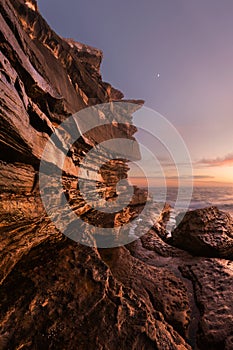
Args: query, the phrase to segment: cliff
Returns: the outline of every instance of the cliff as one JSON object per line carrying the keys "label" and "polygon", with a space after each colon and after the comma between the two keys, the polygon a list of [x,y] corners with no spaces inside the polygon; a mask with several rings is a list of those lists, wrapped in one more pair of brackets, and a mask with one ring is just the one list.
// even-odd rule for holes
{"label": "cliff", "polygon": [[[0,349],[137,349],[223,349],[230,350],[233,346],[232,321],[232,243],[232,223],[211,209],[198,213],[191,218],[203,233],[207,221],[213,223],[208,228],[212,232],[217,221],[231,233],[217,232],[223,243],[217,256],[216,251],[203,249],[197,255],[198,245],[204,246],[191,232],[188,243],[182,238],[186,229],[185,225],[175,232],[172,242],[164,239],[164,223],[167,207],[160,221],[146,235],[126,246],[110,249],[91,248],[72,241],[58,231],[48,217],[42,204],[38,184],[38,173],[43,150],[47,141],[56,128],[71,115],[90,106],[117,101],[123,101],[123,94],[101,79],[100,68],[103,55],[100,50],[58,36],[48,25],[40,14],[35,0],[0,0],[1,24],[0,83],[1,95],[0,112],[0,256]],[[135,128],[132,123],[132,112],[141,106],[144,101],[129,101],[133,106],[131,111],[124,111],[124,124],[115,121],[106,129],[95,129],[79,138],[67,154],[63,177],[64,192],[73,210],[85,220],[97,224],[112,227],[128,221],[140,212],[147,199],[147,194],[135,188],[133,200],[126,210],[108,217],[100,215],[87,206],[78,189],[77,178],[73,170],[78,167],[84,156],[93,146],[106,139],[109,134],[113,137],[121,137],[134,141]],[[108,163],[101,170],[102,181],[100,191],[105,199],[111,200],[116,194],[116,184],[118,180],[127,178],[128,165],[124,158],[107,162],[107,153],[102,152],[100,161]],[[63,135],[60,131],[55,149],[59,153],[62,149]],[[57,157],[51,157],[51,166],[58,167]],[[134,157],[140,157],[139,148],[134,147]],[[109,116],[103,111],[101,118],[109,122]],[[187,248],[191,241],[196,243],[191,250]],[[204,216],[205,220],[196,219]],[[214,242],[213,236],[208,240]]]}

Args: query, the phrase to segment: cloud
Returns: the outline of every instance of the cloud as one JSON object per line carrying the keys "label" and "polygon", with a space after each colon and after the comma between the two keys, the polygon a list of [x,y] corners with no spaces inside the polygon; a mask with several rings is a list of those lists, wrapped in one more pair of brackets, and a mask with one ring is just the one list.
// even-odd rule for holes
{"label": "cloud", "polygon": [[215,178],[215,176],[205,175],[197,175],[193,176],[193,178],[198,179],[211,179]]}
{"label": "cloud", "polygon": [[221,166],[233,166],[233,153],[229,154],[224,157],[220,157],[209,159],[202,159],[195,164],[200,164],[204,166],[210,167]]}
{"label": "cloud", "polygon": [[[188,179],[186,180],[195,179],[199,180],[206,179],[214,179],[215,177],[216,176],[202,175],[193,175],[192,177],[188,176],[180,176],[176,175],[172,176],[167,176],[165,175],[164,177],[154,175],[156,176],[147,176],[148,179],[163,179],[165,178],[169,180],[177,180],[178,178],[183,179]],[[142,177],[138,176],[132,176],[132,178],[138,179],[142,179]]]}
{"label": "cloud", "polygon": [[184,179],[193,179],[191,178],[196,179],[211,179],[215,178],[214,176],[204,175],[193,175],[192,177],[186,176],[168,176],[165,178],[170,179],[179,179],[177,178]]}

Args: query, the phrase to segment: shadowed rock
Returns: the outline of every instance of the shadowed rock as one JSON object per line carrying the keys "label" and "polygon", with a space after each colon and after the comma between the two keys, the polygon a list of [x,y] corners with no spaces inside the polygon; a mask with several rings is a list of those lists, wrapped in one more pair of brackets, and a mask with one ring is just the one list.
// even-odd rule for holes
{"label": "shadowed rock", "polygon": [[214,257],[220,257],[228,259],[233,259],[233,218],[228,214],[219,210],[215,207],[208,208],[187,212],[181,223],[178,226],[172,233],[172,244],[180,248],[188,251],[195,255],[200,255]]}

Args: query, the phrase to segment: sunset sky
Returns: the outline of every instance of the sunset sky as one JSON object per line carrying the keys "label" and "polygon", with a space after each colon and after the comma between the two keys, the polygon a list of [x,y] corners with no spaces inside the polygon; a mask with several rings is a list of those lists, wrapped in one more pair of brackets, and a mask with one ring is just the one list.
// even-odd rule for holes
{"label": "sunset sky", "polygon": [[[157,111],[169,120],[181,134],[190,152],[193,164],[195,184],[200,185],[216,185],[233,184],[233,0],[227,0],[116,0],[103,0],[99,2],[95,0],[38,0],[39,9],[50,25],[63,37],[71,37],[76,40],[102,49],[104,53],[104,60],[102,66],[102,74],[104,79],[124,92],[126,98],[139,98],[145,100],[145,106]],[[175,175],[164,163],[164,170],[168,177],[169,185],[173,184]]]}

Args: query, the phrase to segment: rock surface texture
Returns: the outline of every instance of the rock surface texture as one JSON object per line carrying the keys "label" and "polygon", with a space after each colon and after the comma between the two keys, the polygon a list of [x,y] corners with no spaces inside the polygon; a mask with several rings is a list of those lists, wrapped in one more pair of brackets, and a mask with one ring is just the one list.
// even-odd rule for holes
{"label": "rock surface texture", "polygon": [[233,220],[230,215],[219,210],[215,206],[210,208],[187,212],[181,224],[173,231],[172,240],[173,244],[182,249],[188,250],[195,255],[201,255],[213,257],[219,257],[233,260]]}
{"label": "rock surface texture", "polygon": [[[46,215],[39,193],[38,174],[41,156],[46,142],[57,126],[71,115],[89,106],[123,100],[123,94],[102,80],[100,72],[102,51],[56,35],[41,16],[35,0],[0,0],[1,17],[0,28],[1,38],[0,69],[1,78],[0,125],[0,349],[36,349],[123,350],[136,349],[182,350],[186,349],[233,350],[233,306],[232,287],[233,281],[232,252],[232,218],[213,207],[187,214],[183,222],[173,233],[172,239],[167,240],[164,230],[164,221],[169,212],[169,207],[164,208],[164,213],[145,236],[123,247],[108,249],[91,248],[74,242],[60,233]],[[78,139],[67,154],[63,178],[64,192],[73,210],[85,220],[95,224],[109,227],[122,225],[140,212],[147,198],[147,194],[135,188],[132,203],[121,213],[114,214],[107,220],[87,205],[78,190],[78,183],[73,170],[78,167],[83,156],[95,145],[109,137],[124,137],[134,141],[133,135],[136,131],[131,122],[131,111],[125,111],[127,122],[123,125],[114,119],[110,128],[95,129]],[[107,163],[101,168],[100,194],[109,202],[115,198],[117,181],[127,178],[128,166],[124,158],[107,162],[107,155],[103,152],[100,160]],[[144,101],[132,101],[135,111]],[[141,157],[137,146],[133,151],[135,157]],[[109,116],[103,111],[100,118],[108,120]],[[50,164],[57,166],[57,158],[53,157]],[[58,145],[62,144],[62,135],[58,134]],[[123,184],[120,191],[126,191]],[[62,151],[60,145],[56,152]]]}

